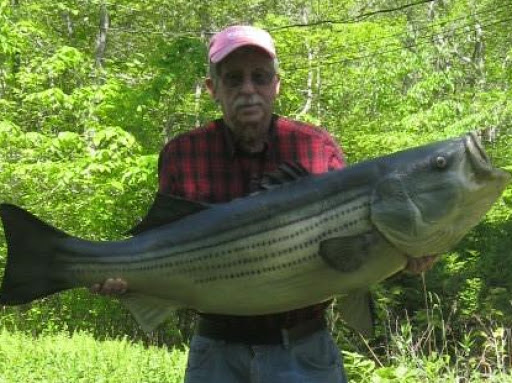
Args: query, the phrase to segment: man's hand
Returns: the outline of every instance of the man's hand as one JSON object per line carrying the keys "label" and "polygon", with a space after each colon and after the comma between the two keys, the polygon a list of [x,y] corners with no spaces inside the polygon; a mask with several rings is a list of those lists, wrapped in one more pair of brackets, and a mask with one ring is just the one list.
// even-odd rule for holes
{"label": "man's hand", "polygon": [[436,261],[438,260],[439,256],[435,255],[430,256],[426,256],[418,258],[414,258],[410,257],[408,258],[408,262],[405,268],[405,271],[414,274],[419,274],[426,271],[430,270]]}
{"label": "man's hand", "polygon": [[126,281],[120,278],[110,278],[105,280],[102,284],[98,283],[90,287],[90,292],[93,293],[110,296],[115,296],[124,294],[127,291],[128,285]]}

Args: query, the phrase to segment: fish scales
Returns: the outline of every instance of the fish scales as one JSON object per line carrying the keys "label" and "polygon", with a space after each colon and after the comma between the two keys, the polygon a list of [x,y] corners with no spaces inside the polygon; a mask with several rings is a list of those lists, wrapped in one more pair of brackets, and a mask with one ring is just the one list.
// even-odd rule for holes
{"label": "fish scales", "polygon": [[[235,235],[230,235],[231,242],[225,240],[224,235],[211,238],[210,245],[206,247],[196,243],[196,249],[191,248],[189,243],[183,252],[179,253],[179,247],[167,257],[157,254],[155,261],[147,260],[123,264],[122,268],[106,264],[72,264],[72,257],[67,259],[71,267],[66,272],[77,272],[77,280],[86,285],[92,284],[94,280],[89,277],[81,279],[80,275],[85,276],[83,267],[97,270],[93,278],[106,278],[111,275],[118,275],[129,280],[134,280],[133,273],[139,274],[140,279],[144,280],[143,272],[154,277],[158,274],[168,278],[166,289],[173,292],[166,294],[167,298],[177,301],[195,299],[197,306],[205,310],[230,289],[230,285],[233,280],[242,279],[244,284],[257,285],[257,289],[251,287],[242,289],[238,308],[231,302],[229,308],[221,309],[240,314],[270,312],[294,295],[295,291],[317,282],[318,274],[313,271],[326,267],[318,253],[318,243],[333,236],[348,235],[356,235],[370,229],[368,195],[359,193],[359,198],[350,198],[344,205],[340,202],[347,200],[347,196],[334,195],[331,202],[323,202],[324,211],[318,211],[319,203],[311,209],[317,215],[310,215],[300,220],[292,220],[286,225],[280,217],[274,218],[269,230],[256,233],[249,237],[239,238]],[[301,267],[310,270],[288,284],[278,282],[293,277],[296,269]],[[327,289],[332,290],[333,286],[344,283],[336,271],[332,280],[326,283]],[[323,291],[317,294],[324,300],[332,296]],[[260,296],[268,297],[269,293],[275,298],[271,301],[259,299]],[[231,291],[230,295],[232,300],[237,291]],[[203,291],[205,285],[212,288]],[[204,305],[199,300],[209,302]],[[195,295],[202,299],[191,298]],[[247,298],[251,304],[248,308]],[[133,286],[138,287],[135,280]]]}
{"label": "fish scales", "polygon": [[[283,223],[282,218],[273,219],[276,225],[271,225],[269,230],[241,238],[235,233],[230,235],[230,241],[221,236],[212,236],[210,245],[204,246],[198,242],[186,244],[186,248],[182,249],[179,244],[169,248],[165,248],[163,252],[153,253],[153,259],[138,259],[132,255],[128,255],[129,261],[122,264],[122,270],[128,270],[136,271],[146,268],[161,269],[161,273],[171,275],[182,272],[203,271],[209,274],[213,271],[224,269],[223,265],[232,268],[238,265],[264,263],[269,260],[274,260],[278,261],[280,257],[284,257],[302,243],[311,242],[311,245],[317,245],[320,240],[328,238],[327,233],[330,232],[334,235],[353,235],[369,229],[369,204],[367,196],[363,195],[358,199],[352,200],[342,206],[339,201],[340,196],[334,196],[332,205],[337,207],[319,212],[314,216],[309,216],[298,221]],[[119,264],[113,267],[97,257],[75,262],[76,258],[65,249],[59,260],[70,265],[69,271],[79,271],[85,269],[103,270],[107,274],[121,270]],[[356,224],[361,220],[365,221],[366,225]],[[251,229],[244,226],[242,231]]]}

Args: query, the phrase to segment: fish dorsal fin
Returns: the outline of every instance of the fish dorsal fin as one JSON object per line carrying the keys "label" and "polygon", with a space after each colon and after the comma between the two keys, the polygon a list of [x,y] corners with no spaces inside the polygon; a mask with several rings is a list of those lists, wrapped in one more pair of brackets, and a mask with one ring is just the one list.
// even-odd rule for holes
{"label": "fish dorsal fin", "polygon": [[253,194],[258,193],[262,191],[269,190],[281,185],[298,180],[299,179],[311,175],[311,173],[298,162],[293,162],[287,161],[278,166],[278,167],[275,171],[263,174],[262,178],[258,186],[258,188]]}
{"label": "fish dorsal fin", "polygon": [[127,234],[135,235],[143,232],[172,222],[210,207],[208,204],[194,201],[179,197],[157,193],[153,202],[146,215],[140,222],[127,232]]}

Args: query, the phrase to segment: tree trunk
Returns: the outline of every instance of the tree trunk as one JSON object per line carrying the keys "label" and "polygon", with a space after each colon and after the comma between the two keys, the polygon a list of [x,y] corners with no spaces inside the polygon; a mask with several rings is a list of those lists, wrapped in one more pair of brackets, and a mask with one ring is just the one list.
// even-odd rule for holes
{"label": "tree trunk", "polygon": [[97,38],[96,51],[96,58],[95,63],[98,68],[103,68],[104,64],[104,58],[106,47],[107,38],[107,34],[109,26],[109,18],[106,6],[105,4],[102,4],[100,10],[100,14],[99,33]]}
{"label": "tree trunk", "polygon": [[201,122],[200,115],[201,111],[200,110],[200,105],[202,90],[202,84],[200,80],[198,80],[196,84],[195,97],[195,127],[199,127]]}
{"label": "tree trunk", "polygon": [[321,70],[319,65],[317,68],[316,74],[317,76],[316,80],[317,95],[316,104],[317,115],[320,120],[321,120],[322,115],[321,102],[321,93],[322,85]]}
{"label": "tree trunk", "polygon": [[475,29],[475,44],[473,54],[473,62],[476,71],[476,75],[481,83],[485,82],[485,68],[484,61],[485,49],[485,45],[483,39],[483,31],[480,24],[476,22]]}
{"label": "tree trunk", "polygon": [[[302,110],[298,113],[298,117],[303,115],[309,112],[311,108],[313,100],[313,61],[314,55],[311,47],[309,41],[306,40],[305,44],[308,54],[308,73],[306,85],[306,101],[304,106]],[[309,18],[309,12],[307,8],[303,10],[302,22],[307,25]]]}
{"label": "tree trunk", "polygon": [[304,106],[302,110],[298,114],[299,117],[309,112],[311,108],[313,99],[313,70],[312,66],[313,58],[313,53],[311,48],[308,42],[306,42],[308,53],[308,73],[306,85],[306,101]]}
{"label": "tree trunk", "polygon": [[73,25],[69,12],[65,12],[64,14],[63,12],[63,18],[66,24],[67,32],[69,38],[71,38],[72,37],[74,32]]}

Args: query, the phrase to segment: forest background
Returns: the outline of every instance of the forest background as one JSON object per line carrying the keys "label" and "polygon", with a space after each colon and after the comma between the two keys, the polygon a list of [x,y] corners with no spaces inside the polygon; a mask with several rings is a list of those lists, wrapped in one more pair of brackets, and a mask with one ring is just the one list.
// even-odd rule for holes
{"label": "forest background", "polygon": [[[68,0],[44,1],[0,0],[0,200],[21,206],[71,234],[94,240],[118,239],[145,214],[157,188],[156,167],[159,150],[168,139],[220,115],[204,88],[207,42],[213,33],[232,23],[251,23],[270,30],[278,47],[282,83],[276,113],[326,127],[343,148],[350,164],[405,148],[478,130],[497,165],[512,171],[512,0],[366,0],[362,1],[298,0],[209,0],[198,2],[179,0],[134,1]],[[473,371],[486,375],[497,371],[507,373],[510,364],[512,313],[512,191],[510,187],[483,222],[424,276],[401,274],[375,287],[378,320],[375,337],[366,340],[341,324],[336,306],[329,312],[332,327],[354,376],[411,355],[442,359],[453,365],[463,355],[465,376]],[[98,340],[123,338],[157,346],[182,347],[192,334],[193,314],[182,310],[149,337],[141,332],[128,312],[114,300],[90,295],[85,289],[63,293],[23,307],[0,307],[0,327],[9,333],[29,334],[34,337],[86,332]],[[6,262],[6,243],[0,231],[0,271]]]}

